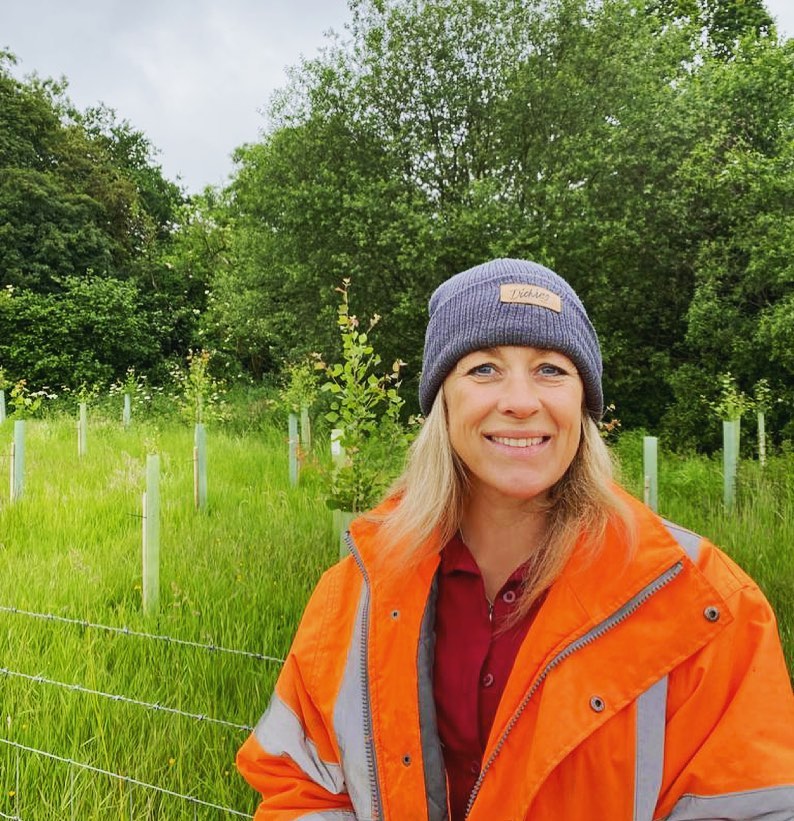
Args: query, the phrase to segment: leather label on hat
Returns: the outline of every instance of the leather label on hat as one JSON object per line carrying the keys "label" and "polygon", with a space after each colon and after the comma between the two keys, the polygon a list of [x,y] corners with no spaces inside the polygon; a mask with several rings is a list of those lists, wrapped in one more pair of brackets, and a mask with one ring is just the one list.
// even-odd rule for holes
{"label": "leather label on hat", "polygon": [[531,284],[510,283],[500,285],[500,302],[505,303],[516,303],[540,306],[560,313],[562,309],[562,301],[559,295],[547,289]]}

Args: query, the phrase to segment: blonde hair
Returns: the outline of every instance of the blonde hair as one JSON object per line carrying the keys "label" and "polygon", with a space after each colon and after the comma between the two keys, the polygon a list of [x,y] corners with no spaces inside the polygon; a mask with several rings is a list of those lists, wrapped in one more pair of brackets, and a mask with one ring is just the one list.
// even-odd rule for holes
{"label": "blonde hair", "polygon": [[[583,414],[582,434],[578,450],[565,474],[550,490],[546,504],[548,525],[545,538],[527,563],[522,591],[512,621],[520,619],[545,592],[559,575],[581,537],[585,548],[596,552],[610,521],[615,521],[622,529],[630,546],[634,543],[633,517],[626,503],[614,489],[612,459],[594,421],[585,410]],[[382,516],[385,550],[399,553],[400,564],[413,565],[442,548],[459,528],[468,489],[467,470],[452,448],[448,431],[443,388],[438,391],[431,410],[409,452],[404,470],[386,496],[398,499],[398,503]]]}

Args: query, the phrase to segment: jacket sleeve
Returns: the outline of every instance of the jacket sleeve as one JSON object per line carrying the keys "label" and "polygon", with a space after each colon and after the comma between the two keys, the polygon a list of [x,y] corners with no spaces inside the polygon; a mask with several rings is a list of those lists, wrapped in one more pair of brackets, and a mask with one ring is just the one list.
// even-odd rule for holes
{"label": "jacket sleeve", "polygon": [[[338,612],[339,574],[332,569],[323,578],[310,599],[267,709],[237,754],[237,767],[249,784],[262,795],[262,800],[254,817],[256,821],[286,821],[291,818],[309,821],[355,821],[356,817],[346,787],[333,727],[333,705],[338,684],[338,668],[346,656],[345,646],[347,614]],[[328,663],[336,658],[336,665]]]}
{"label": "jacket sleeve", "polygon": [[756,821],[784,821],[794,819],[794,699],[773,611],[758,588],[735,564],[713,546],[705,544],[699,564],[725,601],[718,616],[730,622],[713,641],[670,673],[664,760],[663,790],[655,817],[673,821],[699,821],[705,819]]}

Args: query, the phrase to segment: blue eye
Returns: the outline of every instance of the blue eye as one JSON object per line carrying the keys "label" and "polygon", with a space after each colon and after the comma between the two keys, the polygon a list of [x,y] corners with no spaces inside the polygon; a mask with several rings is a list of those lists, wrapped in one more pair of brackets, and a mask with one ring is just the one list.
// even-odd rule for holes
{"label": "blue eye", "polygon": [[561,367],[549,363],[545,363],[538,368],[538,374],[544,377],[558,377],[567,375],[567,372]]}
{"label": "blue eye", "polygon": [[469,375],[486,377],[496,375],[496,369],[494,365],[490,363],[483,363],[475,366],[468,371]]}

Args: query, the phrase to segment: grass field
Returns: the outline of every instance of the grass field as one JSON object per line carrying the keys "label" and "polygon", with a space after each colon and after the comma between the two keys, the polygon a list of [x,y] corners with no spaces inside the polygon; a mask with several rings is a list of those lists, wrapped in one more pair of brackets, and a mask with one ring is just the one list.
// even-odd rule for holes
{"label": "grass field", "polygon": [[[48,420],[27,423],[25,495],[18,504],[0,506],[0,604],[283,658],[306,599],[320,574],[335,558],[330,515],[310,474],[301,489],[289,488],[286,439],[275,430],[244,438],[209,431],[209,505],[206,514],[193,509],[192,432],[185,427],[136,426],[126,433],[115,424],[92,425],[87,456],[78,462],[74,423]],[[242,811],[253,809],[255,798],[233,769],[233,756],[247,733],[8,676],[0,678],[3,734],[18,743]],[[0,612],[1,667],[245,725],[254,724],[266,704],[279,664]],[[169,818],[218,818],[224,815],[98,775],[43,758],[0,747],[0,811],[27,819],[131,817]],[[141,612],[141,499],[146,451],[161,452],[161,605],[159,618],[146,619]],[[12,426],[4,424],[0,433],[9,442]]]}
{"label": "grass field", "polygon": [[[15,743],[94,767],[88,770],[0,744],[0,817],[32,819],[226,818],[234,815],[128,783],[98,771],[118,774],[243,813],[252,813],[256,799],[234,770],[233,757],[246,731],[58,686],[54,681],[246,726],[255,723],[266,704],[279,667],[278,663],[3,611],[8,607],[283,658],[311,587],[336,555],[330,512],[325,507],[318,471],[307,471],[299,488],[289,487],[286,435],[272,427],[242,436],[209,428],[209,508],[203,514],[193,510],[192,430],[176,424],[137,423],[127,432],[116,423],[92,421],[87,456],[78,460],[74,421],[57,417],[27,423],[25,496],[10,506],[5,479],[0,487],[0,667],[11,672],[0,676],[2,735]],[[726,516],[722,509],[720,463],[706,458],[660,457],[660,512],[720,543],[758,580],[777,609],[789,663],[794,656],[794,478],[791,457],[771,459],[763,476],[755,465],[744,465],[737,513]],[[146,452],[161,453],[161,604],[159,617],[141,615],[141,500]],[[625,434],[618,448],[625,485],[641,496],[641,438]],[[7,477],[11,422],[0,425],[1,476]]]}

